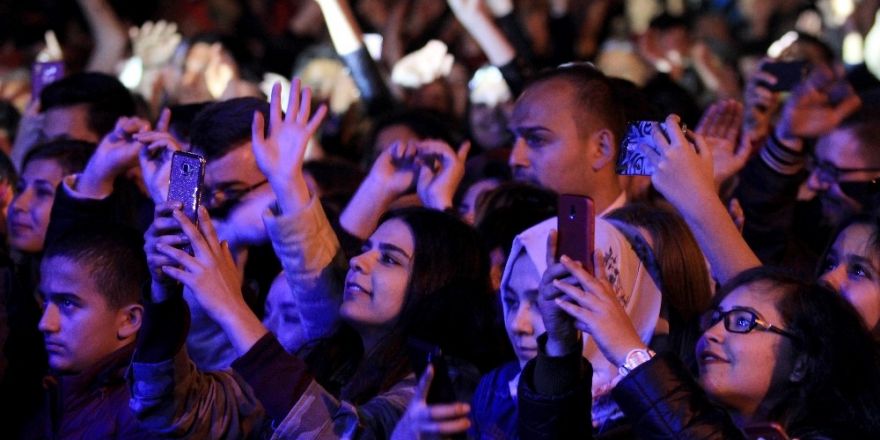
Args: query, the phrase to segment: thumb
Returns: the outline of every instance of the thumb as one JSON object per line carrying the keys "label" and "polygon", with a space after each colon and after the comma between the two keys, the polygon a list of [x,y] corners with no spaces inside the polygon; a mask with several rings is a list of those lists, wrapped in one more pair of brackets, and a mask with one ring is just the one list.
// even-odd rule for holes
{"label": "thumb", "polygon": [[164,132],[168,132],[169,127],[171,118],[171,110],[166,107],[162,111],[156,125],[156,131]]}
{"label": "thumb", "polygon": [[422,401],[426,401],[427,399],[434,374],[434,369],[433,365],[429,363],[422,376],[420,379],[415,391],[414,398]]}
{"label": "thumb", "polygon": [[458,158],[462,163],[466,161],[471,148],[472,144],[468,139],[461,144],[457,153]]}
{"label": "thumb", "polygon": [[435,177],[435,173],[430,167],[426,166],[421,166],[419,169],[418,181],[417,186],[420,189],[427,189],[431,184]]}
{"label": "thumb", "polygon": [[557,230],[553,229],[548,235],[546,245],[546,254],[545,258],[546,262],[546,266],[549,268],[556,263],[557,243]]}

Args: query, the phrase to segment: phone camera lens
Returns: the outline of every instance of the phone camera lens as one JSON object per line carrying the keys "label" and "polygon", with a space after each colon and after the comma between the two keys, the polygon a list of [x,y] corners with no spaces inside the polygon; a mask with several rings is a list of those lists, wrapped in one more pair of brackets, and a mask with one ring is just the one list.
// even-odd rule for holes
{"label": "phone camera lens", "polygon": [[570,211],[568,216],[569,220],[574,220],[576,216],[575,208],[572,206],[571,208],[570,206]]}
{"label": "phone camera lens", "polygon": [[192,167],[190,164],[186,163],[185,163],[182,165],[182,169],[183,173],[188,174],[190,174],[192,171]]}

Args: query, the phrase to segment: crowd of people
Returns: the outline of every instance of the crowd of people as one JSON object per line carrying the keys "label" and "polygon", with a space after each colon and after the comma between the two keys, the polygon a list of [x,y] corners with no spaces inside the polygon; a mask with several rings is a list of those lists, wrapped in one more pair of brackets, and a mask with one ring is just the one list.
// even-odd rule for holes
{"label": "crowd of people", "polygon": [[[470,438],[479,439],[880,439],[880,0],[360,0],[170,1],[0,2],[0,429],[0,437],[19,439]],[[204,158],[196,208],[170,196],[174,158],[186,152]],[[572,195],[596,211],[582,223],[592,247],[585,255],[565,255],[572,235],[559,233]]]}

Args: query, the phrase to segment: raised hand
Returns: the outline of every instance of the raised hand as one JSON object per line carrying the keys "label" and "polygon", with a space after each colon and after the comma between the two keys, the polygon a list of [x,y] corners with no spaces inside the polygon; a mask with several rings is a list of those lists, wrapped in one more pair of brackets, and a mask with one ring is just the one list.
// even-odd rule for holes
{"label": "raised hand", "polygon": [[206,86],[208,91],[215,100],[222,97],[232,81],[238,79],[238,71],[234,60],[223,49],[222,45],[218,43],[212,45],[207,65],[203,73]]}
{"label": "raised hand", "polygon": [[133,138],[142,144],[138,157],[142,172],[144,184],[155,204],[163,203],[167,198],[169,184],[171,159],[175,151],[182,151],[177,141],[168,131],[171,115],[170,110],[166,108],[162,112],[156,126],[155,130],[136,133]]}
{"label": "raised hand", "polygon": [[[848,116],[857,110],[861,104],[861,100],[849,85],[837,79],[834,74],[827,66],[815,66],[807,78],[793,90],[783,109],[781,118],[776,128],[776,133],[781,141],[794,141],[805,138],[815,138],[829,133],[835,128]],[[832,94],[836,99],[831,99]]]}
{"label": "raised hand", "polygon": [[165,275],[164,266],[175,266],[177,262],[158,250],[157,245],[162,244],[174,247],[179,247],[188,244],[188,239],[181,232],[179,224],[172,216],[172,211],[182,209],[181,202],[172,201],[155,204],[154,219],[144,236],[145,241],[144,248],[152,280],[152,302],[162,302],[170,297],[175,281]]}
{"label": "raised hand", "polygon": [[714,179],[716,187],[720,187],[722,183],[739,172],[745,165],[751,151],[748,143],[742,142],[739,137],[743,116],[743,105],[734,100],[726,100],[714,103],[705,111],[696,129],[696,133],[703,136],[712,153]]}
{"label": "raised hand", "polygon": [[557,241],[557,231],[552,231],[549,235],[547,241],[547,267],[539,284],[537,303],[544,323],[547,336],[546,351],[551,356],[562,356],[580,349],[578,341],[578,333],[573,320],[558,304],[557,300],[565,294],[556,285],[556,281],[566,278],[568,282],[574,282],[567,268],[562,264],[555,261]]}
{"label": "raised hand", "polygon": [[170,60],[181,41],[181,35],[177,30],[176,23],[160,20],[156,22],[147,21],[140,27],[130,27],[129,32],[132,48],[132,55],[140,58],[146,68],[150,68],[163,66]]}
{"label": "raised hand", "polygon": [[468,417],[470,410],[469,404],[460,402],[448,404],[428,404],[427,399],[434,373],[433,367],[429,365],[416,387],[415,393],[408,406],[405,413],[396,426],[391,438],[393,440],[422,440],[430,438],[436,438],[465,432],[471,426]]}
{"label": "raised hand", "polygon": [[689,203],[698,203],[701,198],[696,196],[716,197],[713,173],[712,152],[702,136],[691,132],[686,135],[680,126],[680,118],[676,115],[671,115],[666,120],[663,128],[656,122],[652,133],[654,141],[660,152],[659,156],[647,155],[655,161],[656,169],[651,178],[654,187],[680,210]]}
{"label": "raised hand", "polygon": [[150,123],[137,117],[120,117],[113,131],[106,135],[101,141],[78,181],[75,189],[83,195],[90,198],[101,199],[112,193],[114,180],[129,169],[138,165],[138,155],[142,146],[140,142],[134,139],[134,134],[150,130]]}
{"label": "raised hand", "polygon": [[417,193],[425,206],[439,210],[444,210],[452,207],[454,194],[464,176],[466,159],[471,146],[469,141],[464,142],[456,153],[446,142],[434,140],[415,142],[420,164],[417,186]]}
{"label": "raised hand", "polygon": [[227,243],[219,241],[215,228],[205,208],[200,206],[198,210],[198,228],[179,210],[173,210],[172,215],[187,238],[193,250],[193,255],[165,243],[156,243],[156,249],[167,256],[175,264],[162,266],[162,271],[169,277],[180,282],[190,290],[195,298],[213,320],[221,325],[239,354],[245,354],[267,331],[245,302],[241,290],[241,274],[236,266]]}
{"label": "raised hand", "polygon": [[744,110],[743,141],[748,142],[750,148],[761,144],[770,133],[773,117],[779,105],[777,94],[768,88],[777,82],[777,78],[772,74],[763,70],[763,65],[771,60],[766,59],[761,61],[754,72],[749,76],[744,93]]}
{"label": "raised hand", "polygon": [[309,139],[314,135],[327,113],[326,105],[321,105],[315,113],[311,116],[311,91],[308,87],[301,91],[301,81],[297,78],[292,81],[286,114],[282,114],[281,95],[280,84],[273,88],[270,101],[268,133],[265,128],[266,122],[261,112],[255,112],[252,128],[252,139],[254,153],[258,166],[268,179],[278,199],[279,206],[283,212],[296,212],[305,206],[310,198],[302,168]]}
{"label": "raised hand", "polygon": [[592,275],[582,267],[580,263],[565,257],[561,258],[561,264],[576,279],[574,283],[564,280],[554,280],[553,285],[564,293],[564,297],[558,297],[554,300],[557,306],[574,319],[574,327],[592,336],[603,355],[614,365],[621,366],[624,362],[627,354],[634,349],[646,349],[624,308],[618,299],[604,271],[604,262],[599,251],[594,257],[596,277]]}

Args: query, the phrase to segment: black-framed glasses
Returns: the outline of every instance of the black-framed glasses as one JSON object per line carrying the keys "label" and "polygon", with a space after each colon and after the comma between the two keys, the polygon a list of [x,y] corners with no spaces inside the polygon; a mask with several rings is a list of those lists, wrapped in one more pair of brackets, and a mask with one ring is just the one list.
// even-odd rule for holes
{"label": "black-framed glasses", "polygon": [[222,211],[228,211],[228,208],[236,203],[251,192],[268,183],[267,178],[249,186],[241,188],[234,187],[215,190],[206,189],[203,203],[209,210]]}
{"label": "black-framed glasses", "polygon": [[756,329],[776,333],[793,339],[798,341],[798,337],[792,333],[782,328],[766,322],[752,309],[743,307],[734,307],[729,310],[725,311],[718,309],[710,310],[703,315],[700,322],[701,328],[704,332],[718,323],[723,320],[725,329],[730,332],[743,334],[748,333]]}
{"label": "black-framed glasses", "polygon": [[809,156],[807,160],[807,169],[812,173],[816,173],[818,179],[824,183],[830,184],[839,183],[840,179],[846,175],[859,172],[880,173],[880,167],[849,168],[839,167],[829,161],[824,160],[820,160],[813,156]]}

